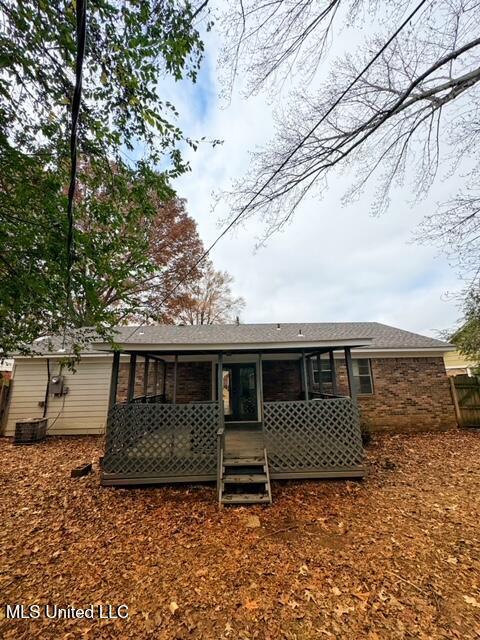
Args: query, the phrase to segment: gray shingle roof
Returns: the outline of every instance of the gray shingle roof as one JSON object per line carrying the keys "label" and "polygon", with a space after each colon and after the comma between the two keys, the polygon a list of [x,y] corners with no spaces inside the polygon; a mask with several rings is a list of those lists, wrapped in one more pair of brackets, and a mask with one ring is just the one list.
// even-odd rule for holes
{"label": "gray shingle roof", "polygon": [[96,351],[94,342],[96,335],[90,328],[83,330],[75,330],[73,335],[69,335],[66,341],[65,350],[61,351],[63,347],[63,337],[58,335],[50,336],[44,336],[39,338],[30,344],[26,345],[24,350],[20,351],[13,356],[17,357],[24,354],[28,356],[30,355],[37,356],[52,354],[71,355],[71,350],[72,344],[84,345],[80,348],[82,353],[103,354],[105,351]]}
{"label": "gray shingle roof", "polygon": [[[374,349],[405,349],[430,348],[435,349],[450,348],[448,344],[439,340],[375,322],[341,322],[337,323],[281,323],[279,330],[276,323],[264,324],[201,325],[189,326],[163,325],[136,327],[118,327],[116,341],[121,344],[138,345],[150,344],[167,345],[227,345],[283,343],[301,343],[333,341],[355,341]],[[303,337],[298,336],[300,329]]]}

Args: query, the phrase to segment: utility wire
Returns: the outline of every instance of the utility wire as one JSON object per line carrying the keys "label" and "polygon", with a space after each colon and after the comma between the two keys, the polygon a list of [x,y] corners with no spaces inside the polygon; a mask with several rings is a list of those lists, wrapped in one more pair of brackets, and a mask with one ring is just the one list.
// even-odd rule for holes
{"label": "utility wire", "polygon": [[77,160],[78,126],[81,100],[83,67],[85,53],[86,33],[86,8],[87,0],[76,0],[76,42],[75,83],[71,109],[72,117],[70,135],[70,159],[71,163],[67,210],[67,244],[66,248],[67,266],[66,289],[66,308],[62,346],[65,349],[69,311],[71,303],[72,287],[72,271],[74,260],[74,200],[76,188]]}
{"label": "utility wire", "polygon": [[[177,283],[158,303],[158,307],[161,307],[188,278],[198,266],[209,254],[218,243],[236,224],[256,199],[265,189],[313,134],[338,105],[352,88],[380,57],[406,26],[424,6],[429,0],[421,0],[415,8],[407,17],[390,37],[381,48],[362,70],[350,83],[309,132],[308,132],[264,183],[260,189],[254,194],[248,202],[218,236],[196,261],[183,278],[180,279]],[[146,319],[136,327],[127,338],[128,341],[145,323]]]}

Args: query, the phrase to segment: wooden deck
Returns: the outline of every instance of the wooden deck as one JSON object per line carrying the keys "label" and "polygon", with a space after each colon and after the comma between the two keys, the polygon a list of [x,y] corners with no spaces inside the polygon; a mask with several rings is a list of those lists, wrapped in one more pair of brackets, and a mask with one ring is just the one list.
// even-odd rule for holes
{"label": "wooden deck", "polygon": [[261,423],[226,423],[225,428],[225,441],[224,456],[232,458],[240,457],[247,458],[255,458],[263,455],[263,451],[265,446]]}
{"label": "wooden deck", "polygon": [[[264,403],[264,423],[226,423],[224,429],[223,459],[231,461],[226,475],[234,476],[235,461],[253,460],[255,464],[267,460],[269,477],[274,479],[289,478],[306,478],[359,477],[364,475],[363,456],[358,411],[349,398],[304,401]],[[126,485],[215,480],[219,483],[219,473],[223,466],[219,460],[219,441],[217,436],[222,420],[217,403],[175,405],[174,404],[116,404],[109,412],[106,438],[106,449],[102,467],[102,485]],[[257,476],[264,469],[251,469],[250,475]]]}

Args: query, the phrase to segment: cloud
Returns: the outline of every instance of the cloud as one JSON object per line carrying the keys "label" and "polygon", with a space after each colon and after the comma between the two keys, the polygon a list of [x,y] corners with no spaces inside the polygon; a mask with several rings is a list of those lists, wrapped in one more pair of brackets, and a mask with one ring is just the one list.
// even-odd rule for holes
{"label": "cloud", "polygon": [[[376,219],[369,214],[373,193],[370,189],[355,203],[343,208],[340,199],[349,185],[349,174],[345,173],[330,180],[328,190],[322,199],[314,197],[304,203],[290,225],[282,232],[271,238],[266,247],[254,252],[257,236],[262,233],[260,221],[251,220],[222,239],[212,254],[215,265],[230,272],[235,278],[235,293],[244,297],[247,304],[242,320],[251,322],[314,321],[378,321],[430,335],[454,325],[459,315],[454,303],[445,299],[444,292],[458,288],[457,277],[444,258],[438,257],[435,249],[409,243],[413,230],[426,212],[433,210],[436,199],[444,197],[450,186],[442,184],[431,192],[429,199],[410,208],[411,193],[407,188],[400,190],[387,215]],[[220,43],[216,34],[208,34],[205,63],[196,86],[180,83],[165,83],[164,96],[176,105],[181,115],[179,123],[189,137],[221,138],[225,143],[214,148],[205,143],[196,151],[184,149],[193,170],[177,180],[175,185],[180,196],[188,198],[188,211],[197,221],[201,235],[207,247],[219,233],[218,220],[228,213],[224,204],[212,212],[213,192],[228,188],[233,180],[242,176],[249,167],[249,151],[266,143],[273,134],[272,107],[263,95],[246,100],[235,94],[229,106],[222,106],[215,65]]]}

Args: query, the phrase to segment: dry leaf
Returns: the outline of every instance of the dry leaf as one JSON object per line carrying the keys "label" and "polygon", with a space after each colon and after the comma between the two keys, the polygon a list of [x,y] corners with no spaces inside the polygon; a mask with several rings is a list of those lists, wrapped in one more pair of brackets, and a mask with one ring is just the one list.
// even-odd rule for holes
{"label": "dry leaf", "polygon": [[312,601],[316,603],[316,600],[313,593],[310,590],[306,589],[305,588],[304,595],[305,593],[305,598],[307,601],[308,602]]}
{"label": "dry leaf", "polygon": [[342,617],[342,616],[352,612],[355,610],[354,607],[350,606],[341,605],[337,605],[336,609],[335,607],[335,612],[338,617]]}
{"label": "dry leaf", "polygon": [[[471,488],[479,468],[480,438],[472,432],[454,431],[422,435],[378,436],[366,453],[370,471],[359,491],[346,491],[342,480],[331,484],[321,481],[278,483],[273,505],[265,510],[247,507],[218,510],[213,486],[175,485],[142,490],[101,487],[98,476],[86,477],[83,483],[71,483],[67,474],[83,460],[98,459],[102,445],[100,439],[56,437],[28,450],[17,448],[6,438],[0,438],[3,548],[0,585],[4,602],[31,602],[48,587],[48,596],[58,602],[74,584],[76,602],[128,602],[131,621],[104,621],[106,632],[131,638],[210,638],[232,640],[295,638],[374,640],[405,637],[413,629],[417,637],[464,639],[460,628],[462,610],[473,632],[480,636],[476,614],[480,614],[480,584],[474,564],[467,564],[468,555],[475,559],[480,495]],[[96,630],[84,620],[63,621],[60,635],[91,640]],[[444,615],[431,615],[435,605],[457,600],[450,629]],[[257,515],[266,536],[244,526],[251,515]],[[0,607],[0,637],[8,637],[12,621],[1,619],[6,611]],[[416,587],[421,576],[429,576],[429,595],[428,600]],[[384,462],[389,458],[397,465],[384,482]],[[455,524],[444,528],[433,503]],[[433,559],[430,540],[434,539],[438,555]],[[458,504],[458,510],[445,510],[445,504]],[[339,522],[343,522],[347,533],[339,535]],[[291,526],[288,537],[276,533]]]}
{"label": "dry leaf", "polygon": [[404,607],[396,597],[392,595],[390,595],[389,598],[389,604],[400,609],[404,609]]}
{"label": "dry leaf", "polygon": [[251,515],[247,518],[245,526],[248,528],[257,528],[261,526],[260,520],[258,516],[254,515]]}
{"label": "dry leaf", "polygon": [[351,594],[355,597],[365,602],[367,602],[370,596],[370,592],[353,592],[352,590]]}
{"label": "dry leaf", "polygon": [[463,598],[464,599],[466,603],[478,608],[480,607],[480,602],[477,601],[474,597],[466,595],[464,595]]}

